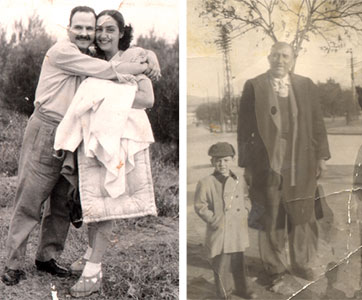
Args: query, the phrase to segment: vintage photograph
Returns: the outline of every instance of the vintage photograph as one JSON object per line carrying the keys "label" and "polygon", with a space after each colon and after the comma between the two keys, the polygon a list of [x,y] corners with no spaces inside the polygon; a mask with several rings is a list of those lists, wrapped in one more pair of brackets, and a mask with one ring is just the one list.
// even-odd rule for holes
{"label": "vintage photograph", "polygon": [[179,9],[177,0],[114,0],[102,1],[30,0],[3,0],[0,5],[0,152],[0,298],[9,300],[68,299],[179,299]]}
{"label": "vintage photograph", "polygon": [[362,95],[362,1],[292,0],[189,0],[187,10],[187,299],[362,299],[361,246],[361,223],[362,119],[361,115]]}

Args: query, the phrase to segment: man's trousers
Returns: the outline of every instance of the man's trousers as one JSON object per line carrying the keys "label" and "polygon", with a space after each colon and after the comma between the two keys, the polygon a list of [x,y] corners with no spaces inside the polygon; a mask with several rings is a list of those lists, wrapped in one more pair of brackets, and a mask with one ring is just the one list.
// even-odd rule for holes
{"label": "man's trousers", "polygon": [[[29,120],[25,131],[19,163],[18,174],[18,183],[14,205],[14,209],[11,220],[6,246],[7,259],[6,266],[11,269],[21,269],[24,264],[27,243],[30,234],[36,225],[41,222],[40,236],[36,258],[41,261],[47,261],[53,258],[63,250],[69,227],[70,222],[69,215],[69,210],[66,199],[66,195],[68,190],[68,183],[60,174],[62,164],[62,160],[56,157],[53,148],[55,132],[58,124],[47,117],[41,114],[36,110]],[[46,201],[43,213],[42,220],[41,215],[42,204]]]}
{"label": "man's trousers", "polygon": [[[282,177],[274,172],[270,172],[269,177],[265,186],[252,187],[250,191],[250,196],[253,201],[257,201],[263,205],[263,214],[260,221],[262,225],[263,229],[259,231],[259,246],[261,259],[266,270],[270,275],[274,275],[282,273],[287,270],[287,262],[285,245],[287,238],[289,245],[289,256],[291,268],[296,271],[313,267],[317,249],[318,237],[318,232],[314,210],[314,198],[298,199],[289,199],[290,195],[293,194],[293,187],[288,186],[288,192],[285,192],[286,188],[283,189]],[[298,212],[310,211],[310,216],[309,220],[303,223],[299,222]]]}

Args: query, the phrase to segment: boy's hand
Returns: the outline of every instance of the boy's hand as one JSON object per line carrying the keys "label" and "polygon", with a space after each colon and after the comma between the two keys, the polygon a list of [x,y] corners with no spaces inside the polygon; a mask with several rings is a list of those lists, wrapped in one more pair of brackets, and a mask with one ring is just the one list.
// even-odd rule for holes
{"label": "boy's hand", "polygon": [[211,228],[214,230],[215,230],[219,229],[222,223],[223,217],[223,215],[220,215],[216,217],[215,220],[210,223]]}

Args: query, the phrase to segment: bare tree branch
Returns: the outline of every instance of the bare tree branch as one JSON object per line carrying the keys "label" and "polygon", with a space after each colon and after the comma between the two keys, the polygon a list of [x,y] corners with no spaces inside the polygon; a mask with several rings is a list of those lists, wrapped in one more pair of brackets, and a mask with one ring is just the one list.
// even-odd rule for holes
{"label": "bare tree branch", "polygon": [[[290,1],[283,0],[202,0],[204,10],[203,15],[213,17],[217,23],[224,24],[229,24],[232,28],[232,34],[231,38],[239,37],[254,30],[260,30],[269,38],[274,42],[278,41],[278,37],[287,35],[291,37],[291,43],[297,56],[304,43],[309,40],[311,36],[319,36],[324,43],[326,49],[330,49],[342,45],[341,39],[347,39],[353,36],[362,35],[362,1],[352,0],[345,1],[341,0],[295,0],[292,6]],[[296,19],[295,23],[290,23],[291,19]]]}

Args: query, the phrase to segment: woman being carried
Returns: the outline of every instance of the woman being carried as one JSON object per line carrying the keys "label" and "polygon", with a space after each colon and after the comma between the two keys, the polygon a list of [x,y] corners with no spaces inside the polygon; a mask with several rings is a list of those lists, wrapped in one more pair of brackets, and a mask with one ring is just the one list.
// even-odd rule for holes
{"label": "woman being carried", "polygon": [[[73,151],[78,147],[79,186],[83,217],[83,222],[87,223],[89,243],[86,253],[70,266],[73,273],[83,272],[78,281],[70,290],[72,297],[83,297],[99,290],[101,286],[102,275],[101,264],[102,258],[110,243],[114,219],[137,217],[157,214],[154,197],[148,146],[154,141],[151,127],[146,113],[144,109],[152,106],[154,101],[152,82],[143,74],[135,76],[122,74],[119,78],[119,83],[91,78],[86,79],[79,88],[70,108],[58,128],[55,144],[55,148]],[[141,48],[129,48],[132,37],[132,27],[124,25],[124,18],[118,11],[112,10],[101,11],[97,18],[96,39],[99,52],[107,61],[135,62],[146,63],[148,53]]]}

